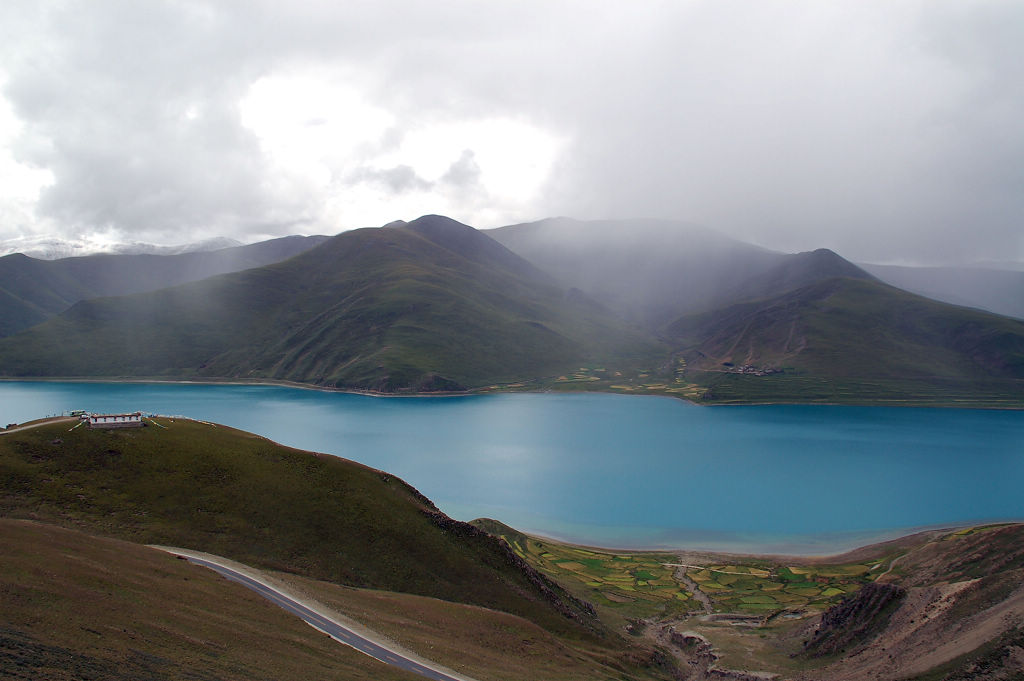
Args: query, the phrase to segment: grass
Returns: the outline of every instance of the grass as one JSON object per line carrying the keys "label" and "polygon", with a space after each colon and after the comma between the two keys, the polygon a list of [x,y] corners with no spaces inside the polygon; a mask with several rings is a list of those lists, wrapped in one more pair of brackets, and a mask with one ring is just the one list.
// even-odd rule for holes
{"label": "grass", "polygon": [[77,678],[105,681],[146,679],[152,681],[203,680],[312,679],[412,681],[421,677],[395,669],[339,644],[249,590],[164,553],[127,542],[107,539],[46,525],[0,518],[0,677],[44,681]]}
{"label": "grass", "polygon": [[[502,537],[518,555],[580,597],[594,604],[606,618],[620,624],[634,618],[666,618],[704,611],[701,603],[676,575],[678,555],[660,552],[617,552],[579,547],[527,536],[493,521],[484,521],[483,526]],[[687,569],[686,574],[713,602],[715,612],[728,613],[771,614],[786,610],[822,611],[870,581],[883,570],[871,568],[882,561],[870,563],[786,565],[766,559],[751,558],[732,564],[709,564]]]}
{"label": "grass", "polygon": [[706,619],[703,605],[677,576],[676,567],[667,564],[680,563],[679,555],[660,552],[623,552],[575,546],[528,536],[493,521],[475,521],[501,537],[533,566],[563,584],[569,591],[593,603],[604,621],[623,630],[634,629],[637,622],[673,623],[677,631],[693,630],[708,638],[721,658],[719,667],[729,669],[770,669],[782,672],[812,669],[822,663],[790,657],[799,649],[796,633],[808,618],[824,611],[881,574],[900,553],[889,549],[866,560],[843,563],[745,558],[707,555],[703,565],[686,569],[686,574],[711,601],[713,614],[722,619]]}
{"label": "grass", "polygon": [[854,404],[878,406],[960,406],[978,408],[1024,408],[1020,380],[965,381],[945,379],[918,379],[874,378],[870,380],[839,378],[790,369],[784,373],[760,377],[711,371],[692,371],[688,375],[699,387],[695,391],[697,401],[707,404],[793,403]]}
{"label": "grass", "polygon": [[566,681],[578,679],[601,681],[623,679],[621,667],[634,667],[634,673],[646,676],[643,669],[635,669],[637,660],[651,659],[652,652],[649,646],[638,645],[618,651],[607,647],[577,643],[571,646],[527,620],[491,610],[422,597],[383,591],[349,588],[291,575],[275,574],[277,578],[296,590],[355,620],[372,624],[372,628],[406,648],[459,672],[484,681],[502,681],[510,678],[510,670],[515,670],[514,678],[542,681]]}
{"label": "grass", "polygon": [[[207,570],[139,545],[27,521],[0,519],[0,647],[0,677],[44,679],[89,678],[107,680],[120,679],[354,679],[409,680],[422,678],[382,664],[329,639],[258,595]],[[389,638],[426,658],[483,681],[529,678],[538,681],[566,681],[583,678],[608,681],[622,679],[621,667],[631,667],[631,678],[661,678],[655,669],[649,677],[634,662],[651,656],[651,649],[636,645],[621,652],[598,645],[571,645],[525,619],[497,611],[407,594],[347,587],[273,571],[268,576]]]}
{"label": "grass", "polygon": [[259,437],[228,428],[181,420],[160,420],[165,427],[107,431],[78,428],[69,432],[66,422],[0,436],[0,516],[37,519],[129,541],[180,546],[222,555],[253,566],[291,572],[338,583],[406,592],[489,607],[521,615],[556,633],[577,638],[603,638],[603,628],[574,600],[521,565],[496,540],[470,526],[450,520],[404,482],[388,474],[335,457],[286,448]]}

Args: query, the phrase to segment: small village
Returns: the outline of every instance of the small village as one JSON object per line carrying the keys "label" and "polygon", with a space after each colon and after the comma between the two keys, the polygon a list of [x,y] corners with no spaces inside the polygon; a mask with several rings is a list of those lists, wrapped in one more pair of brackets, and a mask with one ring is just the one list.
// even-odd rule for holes
{"label": "small village", "polygon": [[734,366],[729,363],[723,364],[726,366],[725,373],[741,374],[759,376],[764,376],[783,373],[781,369],[770,367],[759,367],[747,364],[738,366]]}

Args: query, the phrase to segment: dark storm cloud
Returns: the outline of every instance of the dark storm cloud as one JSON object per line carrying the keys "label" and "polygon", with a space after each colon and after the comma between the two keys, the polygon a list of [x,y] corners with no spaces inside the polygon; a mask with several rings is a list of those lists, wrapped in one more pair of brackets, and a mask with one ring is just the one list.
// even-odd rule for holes
{"label": "dark storm cloud", "polygon": [[[1024,259],[1021,224],[1024,206],[1024,93],[1018,65],[1024,62],[1024,6],[1016,2],[737,2],[710,1],[637,3],[313,2],[292,6],[277,2],[167,2],[13,3],[1,9],[4,95],[26,126],[16,145],[19,160],[52,170],[55,183],[43,193],[37,210],[68,229],[115,228],[153,240],[175,229],[243,236],[255,225],[315,222],[323,197],[302,182],[280,174],[240,118],[239,102],[256,79],[292,66],[317,65],[345,76],[371,102],[393,113],[402,127],[419,120],[458,121],[500,116],[529,122],[569,141],[544,191],[522,220],[556,213],[586,218],[644,216],[695,221],[774,248],[796,250],[825,246],[863,260],[941,262],[976,259]],[[369,168],[363,176],[400,193],[430,184],[401,160]],[[478,184],[482,174],[470,151],[439,181],[449,188]],[[467,206],[470,219],[482,193],[474,190]]]}

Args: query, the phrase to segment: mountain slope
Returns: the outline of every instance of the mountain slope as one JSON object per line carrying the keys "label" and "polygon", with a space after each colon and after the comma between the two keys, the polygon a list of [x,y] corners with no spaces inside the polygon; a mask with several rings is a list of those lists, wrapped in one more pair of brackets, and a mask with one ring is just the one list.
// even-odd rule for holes
{"label": "mountain slope", "polygon": [[681,315],[700,311],[733,301],[729,294],[744,280],[762,273],[782,263],[787,256],[733,240],[709,230],[685,223],[655,220],[578,221],[566,218],[556,218],[510,226],[486,231],[494,239],[556,277],[565,284],[579,289],[624,317],[656,330]]}
{"label": "mountain slope", "polygon": [[35,259],[18,253],[0,258],[0,336],[9,335],[45,320],[81,300],[104,296],[124,295],[155,290],[216,275],[265,265],[284,260],[322,243],[327,237],[291,236],[248,245],[203,252],[193,252],[176,255],[96,255],[49,261]]}
{"label": "mountain slope", "polygon": [[[993,391],[1018,402],[1024,388],[1024,322],[933,301],[869,279],[835,278],[822,280],[776,297],[737,304],[711,312],[681,318],[667,328],[692,370],[705,372],[699,381],[713,386],[708,398],[742,397],[787,399],[898,398],[921,398],[934,393],[949,396]],[[740,365],[786,371],[766,376],[737,375]]]}
{"label": "mountain slope", "polygon": [[585,360],[620,359],[657,352],[660,346],[625,327],[583,296],[565,292],[540,271],[481,233],[445,217],[427,216],[406,225],[347,232],[289,261],[146,294],[81,302],[54,320],[0,342],[0,366],[8,376],[184,376],[282,379],[331,386],[380,390],[449,390],[556,374]]}
{"label": "mountain slope", "polygon": [[179,546],[221,555],[246,564],[296,573],[341,584],[411,593],[498,609],[526,617],[548,629],[577,636],[602,636],[601,628],[584,605],[529,568],[495,538],[449,518],[409,485],[388,474],[344,459],[291,449],[234,429],[178,419],[158,419],[159,427],[105,431],[81,427],[69,432],[66,421],[0,436],[0,515],[46,521],[135,542]]}
{"label": "mountain slope", "polygon": [[818,249],[814,251],[782,256],[777,264],[766,271],[743,280],[721,297],[723,301],[738,302],[772,297],[825,280],[838,277],[855,279],[874,280],[872,275],[828,249]]}
{"label": "mountain slope", "polygon": [[1024,271],[1016,271],[977,267],[911,267],[876,265],[861,265],[864,269],[887,283],[924,296],[953,304],[980,308],[999,314],[1024,319]]}
{"label": "mountain slope", "polygon": [[5,549],[0,563],[0,678],[42,681],[85,679],[96,681],[184,681],[189,680],[248,681],[267,678],[290,679],[314,678],[336,681],[422,681],[423,677],[392,668],[326,637],[264,598],[209,571],[147,547],[43,524],[0,518],[0,541]]}

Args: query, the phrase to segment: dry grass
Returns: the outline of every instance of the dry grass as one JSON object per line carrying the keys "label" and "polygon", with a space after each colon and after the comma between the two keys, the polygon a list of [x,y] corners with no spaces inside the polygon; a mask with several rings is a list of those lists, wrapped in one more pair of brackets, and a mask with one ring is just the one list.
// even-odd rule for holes
{"label": "dry grass", "polygon": [[412,680],[422,678],[385,665],[332,640],[247,589],[222,579],[212,572],[142,546],[26,521],[0,519],[0,678],[42,679],[88,678],[103,681],[118,679],[321,679]]}
{"label": "dry grass", "polygon": [[268,573],[297,593],[326,605],[337,612],[361,623],[420,656],[433,660],[460,673],[485,681],[507,681],[511,679],[530,679],[534,681],[567,681],[571,679],[607,680],[624,678],[619,666],[633,667],[626,678],[637,678],[636,661],[651,654],[641,646],[632,651],[607,649],[575,643],[570,647],[554,636],[523,618],[492,610],[413,595],[347,587],[282,573]]}

